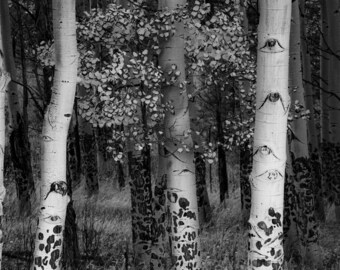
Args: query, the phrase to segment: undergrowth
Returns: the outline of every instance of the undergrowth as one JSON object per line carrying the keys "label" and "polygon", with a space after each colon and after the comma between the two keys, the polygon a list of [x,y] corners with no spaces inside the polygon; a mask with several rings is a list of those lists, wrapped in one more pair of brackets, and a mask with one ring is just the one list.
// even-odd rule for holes
{"label": "undergrowth", "polygon": [[[109,181],[103,181],[98,195],[91,198],[86,198],[84,187],[77,188],[73,194],[74,205],[77,215],[78,237],[81,254],[81,264],[79,269],[104,270],[134,270],[130,267],[132,260],[131,231],[130,202],[130,195],[128,187],[121,191],[115,190]],[[207,270],[242,270],[246,268],[247,234],[240,221],[240,204],[239,189],[235,190],[222,206],[218,204],[218,196],[216,189],[212,189],[209,193],[213,211],[212,219],[209,223],[202,226],[201,237],[203,267]],[[4,243],[3,270],[17,270],[29,269],[29,265],[32,255],[36,225],[36,219],[21,217],[15,209],[15,188],[13,184],[7,183],[7,196],[5,204],[5,214],[3,219],[4,235]],[[322,265],[322,270],[340,270],[340,241],[338,237],[340,230],[339,225],[331,220],[327,224],[321,226],[320,244],[323,252]],[[286,269],[290,270],[297,269],[294,265],[287,263]],[[301,266],[299,270],[316,270],[307,266]]]}

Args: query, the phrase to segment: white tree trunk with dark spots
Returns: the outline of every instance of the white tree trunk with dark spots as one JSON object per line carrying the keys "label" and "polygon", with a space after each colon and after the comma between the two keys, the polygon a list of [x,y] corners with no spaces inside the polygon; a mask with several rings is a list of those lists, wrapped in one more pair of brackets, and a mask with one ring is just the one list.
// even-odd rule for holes
{"label": "white tree trunk with dark spots", "polygon": [[[176,83],[169,86],[164,86],[163,91],[164,96],[163,100],[163,104],[169,102],[174,107],[173,112],[167,111],[165,117],[164,125],[166,141],[165,142],[165,162],[167,178],[167,196],[171,218],[171,230],[170,234],[172,254],[173,261],[175,269],[201,269],[199,230],[198,212],[196,190],[195,170],[193,144],[190,132],[190,122],[187,93],[185,87],[180,89],[180,83],[185,82],[185,34],[184,23],[179,21],[174,23],[176,29],[176,33],[162,43],[162,51],[159,58],[159,63],[166,75],[174,65],[180,73]],[[163,0],[159,2],[162,10],[166,9],[173,10],[179,5],[186,5],[186,0]]]}
{"label": "white tree trunk with dark spots", "polygon": [[36,236],[33,262],[31,270],[39,270],[60,269],[60,265],[66,210],[69,199],[66,181],[66,147],[67,137],[70,121],[72,114],[76,85],[78,56],[76,42],[75,0],[53,0],[53,28],[55,48],[55,75],[53,84],[51,101],[45,113],[42,135],[41,150],[42,151],[41,162],[40,207],[38,225]]}
{"label": "white tree trunk with dark spots", "polygon": [[259,0],[260,21],[258,35],[257,81],[256,96],[256,110],[253,152],[253,166],[250,179],[252,194],[249,224],[249,236],[248,269],[253,270],[269,269],[276,270],[283,269],[284,256],[282,243],[283,239],[283,211],[284,177],[285,173],[287,121],[290,102],[288,91],[288,76],[289,42],[291,11],[291,0]]}

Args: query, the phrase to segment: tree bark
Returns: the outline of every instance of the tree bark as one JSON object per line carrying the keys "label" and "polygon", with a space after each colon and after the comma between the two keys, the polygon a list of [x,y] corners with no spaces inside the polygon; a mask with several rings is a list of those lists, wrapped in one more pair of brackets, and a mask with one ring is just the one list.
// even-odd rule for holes
{"label": "tree bark", "polygon": [[[1,268],[2,255],[3,245],[3,233],[2,228],[3,206],[3,202],[5,198],[6,192],[4,185],[4,166],[5,144],[6,140],[5,133],[5,108],[6,90],[10,81],[10,77],[9,73],[5,69],[5,61],[3,52],[5,40],[4,39],[1,30],[0,37],[0,146],[1,150],[0,155],[0,270]],[[2,27],[2,21],[1,23],[1,29]]]}
{"label": "tree bark", "polygon": [[313,88],[311,83],[312,79],[311,72],[311,60],[310,55],[307,44],[306,37],[305,12],[305,0],[300,0],[300,9],[302,14],[300,14],[301,20],[301,31],[302,35],[301,44],[302,62],[303,78],[304,82],[303,86],[305,90],[305,97],[306,107],[310,112],[310,116],[307,122],[308,138],[308,143],[311,162],[312,173],[313,181],[313,191],[315,198],[315,213],[316,217],[319,221],[324,222],[325,220],[325,212],[323,198],[323,189],[321,169],[321,143],[318,138],[322,134],[318,134],[317,127],[317,123],[315,118],[314,101],[314,93]]}
{"label": "tree bark", "polygon": [[210,203],[207,190],[206,179],[205,174],[206,176],[206,165],[201,153],[199,152],[195,152],[194,157],[195,155],[195,169],[196,181],[197,191],[198,207],[199,219],[199,223],[202,224],[209,222],[212,218],[211,209]]}
{"label": "tree bark", "polygon": [[60,269],[60,262],[62,249],[63,237],[67,205],[70,200],[68,192],[66,176],[66,148],[68,131],[73,109],[73,104],[76,88],[78,56],[77,49],[75,11],[75,0],[57,0],[53,2],[53,28],[56,58],[55,75],[53,84],[51,101],[45,113],[43,126],[41,146],[42,150],[41,165],[40,207],[33,259],[31,269],[38,270]]}
{"label": "tree bark", "polygon": [[218,107],[216,111],[216,115],[217,135],[217,145],[218,167],[218,173],[220,197],[220,203],[224,202],[226,198],[229,198],[228,185],[228,176],[227,172],[226,155],[224,148],[224,144],[223,129],[221,112],[220,107],[220,103],[218,100]]}
{"label": "tree bark", "polygon": [[321,111],[321,142],[325,143],[329,141],[329,100],[330,96],[328,92],[329,90],[328,83],[329,85],[329,80],[328,76],[329,72],[329,66],[330,56],[328,52],[328,46],[330,45],[329,32],[328,28],[329,28],[328,22],[329,20],[328,16],[329,10],[329,2],[331,1],[325,0],[320,0],[321,12],[321,25],[320,46],[321,50],[320,51],[320,85],[321,91],[320,95]]}
{"label": "tree bark", "polygon": [[129,163],[131,168],[130,172],[131,176],[131,180],[130,184],[131,188],[131,206],[132,228],[132,237],[134,256],[134,264],[137,269],[147,269],[150,265],[150,260],[152,240],[153,211],[152,206],[152,195],[151,172],[151,150],[147,139],[148,133],[146,114],[146,105],[142,102],[141,107],[142,124],[144,133],[143,139],[144,147],[141,151],[130,151]]}
{"label": "tree bark", "polygon": [[80,254],[77,231],[76,214],[73,205],[72,195],[73,193],[73,188],[80,183],[81,172],[80,163],[80,152],[79,137],[77,123],[77,115],[74,109],[75,113],[73,115],[68,138],[67,143],[67,183],[70,199],[70,201],[67,206],[65,225],[64,236],[65,242],[63,246],[62,260],[62,264],[64,268],[69,269],[78,269],[80,261]]}
{"label": "tree bark", "polygon": [[283,202],[286,155],[286,136],[288,112],[290,104],[290,100],[288,92],[288,75],[289,41],[291,10],[291,0],[259,0],[260,20],[258,31],[257,83],[256,94],[256,109],[253,154],[253,165],[250,178],[252,197],[249,224],[249,236],[248,269],[283,269],[284,255],[282,243],[283,233],[282,227],[283,217]]}
{"label": "tree bark", "polygon": [[159,144],[159,166],[158,175],[155,183],[153,199],[153,226],[152,230],[153,234],[151,254],[151,258],[150,267],[151,270],[161,270],[169,268],[169,263],[167,259],[169,257],[167,251],[168,240],[167,225],[169,221],[169,217],[167,214],[168,207],[166,195],[167,185],[167,174],[165,168],[166,161],[165,156],[165,149],[163,145]]}
{"label": "tree bark", "polygon": [[[330,140],[330,149],[333,154],[331,172],[331,179],[329,179],[330,186],[326,193],[330,195],[331,201],[335,206],[335,211],[336,221],[340,224],[340,147],[340,101],[333,96],[329,100],[329,106],[330,108],[329,113],[330,135],[329,142]],[[337,54],[340,50],[340,37],[338,34],[340,31],[340,21],[339,6],[340,2],[337,0],[331,0],[327,2],[328,23],[329,29],[330,45],[331,52]],[[340,97],[340,78],[335,71],[340,70],[340,62],[337,56],[331,54],[329,63],[330,65],[328,74],[328,87],[330,92],[334,95]]]}
{"label": "tree bark", "polygon": [[[195,156],[195,168],[196,182],[198,203],[199,223],[202,224],[209,222],[211,219],[211,210],[206,181],[206,166],[203,154],[203,142],[201,132],[199,110],[199,101],[194,98],[189,100],[189,104],[191,133],[195,147],[194,158]],[[190,94],[194,95],[195,91],[199,91],[202,90],[202,72],[197,70],[193,70],[191,79],[192,83],[192,86],[187,88]]]}
{"label": "tree bark", "polygon": [[251,189],[249,181],[249,177],[251,173],[252,167],[252,150],[249,146],[249,142],[246,142],[241,146],[240,151],[240,181],[241,197],[241,201],[242,221],[245,226],[248,222],[250,216],[251,202]]}
{"label": "tree bark", "polygon": [[[174,25],[176,30],[175,34],[170,37],[161,44],[161,53],[159,59],[159,64],[166,75],[171,70],[173,64],[180,73],[175,83],[167,86],[165,85],[162,90],[164,96],[163,100],[163,104],[170,104],[174,107],[172,111],[166,110],[164,124],[166,169],[167,181],[167,196],[169,203],[169,212],[171,216],[171,229],[170,233],[172,256],[175,269],[201,269],[201,258],[197,199],[193,145],[192,139],[189,132],[190,126],[190,121],[188,105],[188,99],[186,89],[181,89],[180,85],[185,79],[185,35],[184,22],[175,20]],[[186,5],[186,0],[163,0],[159,2],[161,10],[167,8],[171,11],[179,5]]]}
{"label": "tree bark", "polygon": [[[292,104],[296,104],[296,100],[299,105],[292,108],[293,120],[291,124],[291,146],[290,150],[292,156],[291,160],[293,169],[294,184],[293,185],[296,191],[297,200],[296,211],[297,215],[296,220],[299,235],[303,248],[300,252],[302,252],[302,258],[307,259],[317,258],[316,253],[318,245],[319,228],[315,216],[315,202],[313,185],[314,185],[312,173],[311,163],[308,146],[307,127],[307,119],[300,113],[306,108],[305,97],[305,93],[303,85],[303,81],[301,56],[301,37],[300,10],[299,1],[292,2],[292,18],[290,40],[290,45],[289,86],[291,93]],[[297,242],[295,238],[292,243]],[[315,256],[310,256],[312,254]]]}
{"label": "tree bark", "polygon": [[[31,196],[34,191],[34,184],[31,163],[30,146],[28,136],[28,124],[27,113],[25,116],[22,108],[18,93],[18,88],[16,83],[10,82],[8,86],[8,99],[10,111],[11,127],[10,139],[11,155],[12,162],[13,164],[17,189],[17,193],[19,201],[19,212],[24,215],[29,215],[31,210]],[[5,64],[6,70],[10,73],[13,80],[17,80],[16,71],[11,41],[11,32],[8,5],[8,1],[1,1],[0,3],[1,17],[0,15],[1,23],[1,35],[3,40],[7,40],[3,44],[3,52],[5,56]]]}
{"label": "tree bark", "polygon": [[[96,141],[95,139],[94,128],[86,119],[79,117],[79,131],[81,148],[83,167],[82,171],[85,179],[85,184],[87,196],[94,196],[98,194],[99,190],[99,179],[98,175],[97,154]],[[78,87],[78,96],[82,97],[86,96],[86,89],[82,87]]]}

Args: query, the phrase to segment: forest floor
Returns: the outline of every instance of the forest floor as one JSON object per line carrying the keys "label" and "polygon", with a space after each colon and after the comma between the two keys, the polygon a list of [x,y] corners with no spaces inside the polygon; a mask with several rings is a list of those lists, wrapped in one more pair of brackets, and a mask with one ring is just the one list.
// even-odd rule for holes
{"label": "forest floor", "polygon": [[[79,244],[82,256],[82,269],[97,270],[126,270],[125,265],[130,264],[131,258],[131,237],[130,198],[129,187],[119,191],[107,182],[102,182],[99,194],[96,200],[85,201],[84,188],[80,187],[74,191],[74,203],[77,216]],[[247,231],[241,226],[240,203],[239,190],[236,189],[223,205],[219,205],[216,189],[209,193],[213,211],[212,219],[209,224],[204,225],[201,233],[204,269],[209,270],[245,270],[247,245]],[[14,184],[7,184],[8,189],[4,210],[5,214],[3,221],[4,235],[3,270],[29,270],[29,262],[33,246],[36,220],[20,217],[15,209],[15,188]],[[340,225],[335,223],[332,209],[328,210],[327,223],[320,226],[320,240],[321,252],[320,257],[322,267],[318,269],[331,270],[340,270]],[[298,270],[315,270],[307,266]],[[298,269],[289,265],[288,270]]]}

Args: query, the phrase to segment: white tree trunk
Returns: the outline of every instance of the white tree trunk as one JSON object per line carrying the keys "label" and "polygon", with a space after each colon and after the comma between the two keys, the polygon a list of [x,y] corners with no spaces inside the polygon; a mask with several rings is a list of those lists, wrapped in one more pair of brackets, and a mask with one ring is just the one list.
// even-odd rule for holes
{"label": "white tree trunk", "polygon": [[[189,132],[190,126],[190,122],[187,93],[185,87],[181,89],[179,84],[185,82],[185,31],[183,22],[174,22],[176,29],[175,34],[163,42],[162,47],[162,52],[159,59],[159,63],[165,74],[172,70],[173,64],[180,73],[178,80],[175,84],[163,87],[164,100],[164,104],[170,103],[174,107],[173,113],[167,110],[164,123],[165,129],[165,147],[167,178],[167,195],[171,219],[171,229],[170,236],[171,240],[172,256],[174,260],[175,269],[201,269],[199,230],[198,211],[197,202],[194,157],[193,144],[191,136]],[[160,8],[167,8],[171,10],[175,9],[178,5],[186,5],[186,0],[162,0],[160,3]]]}
{"label": "white tree trunk", "polygon": [[248,269],[282,269],[284,260],[283,243],[283,211],[284,177],[285,173],[287,121],[290,102],[288,91],[288,71],[291,4],[290,0],[259,0],[260,21],[258,35],[257,79],[255,128],[253,152],[253,167],[250,178],[252,193],[252,199],[249,223],[249,236]]}
{"label": "white tree trunk", "polygon": [[36,235],[34,255],[32,269],[39,270],[60,269],[60,264],[66,209],[69,199],[66,181],[66,149],[67,135],[71,118],[76,87],[78,57],[76,41],[75,0],[53,0],[53,27],[55,47],[55,75],[53,84],[51,101],[45,114],[43,126],[41,147],[42,151],[41,163],[40,208],[38,224]]}
{"label": "white tree trunk", "polygon": [[0,44],[0,270],[1,270],[2,253],[3,243],[3,234],[2,230],[1,221],[3,214],[3,203],[6,193],[4,185],[4,165],[5,143],[5,100],[7,87],[10,80],[10,74],[5,71],[4,66],[4,57],[2,53],[3,51],[3,43],[4,41],[1,35],[0,39],[1,43]]}

